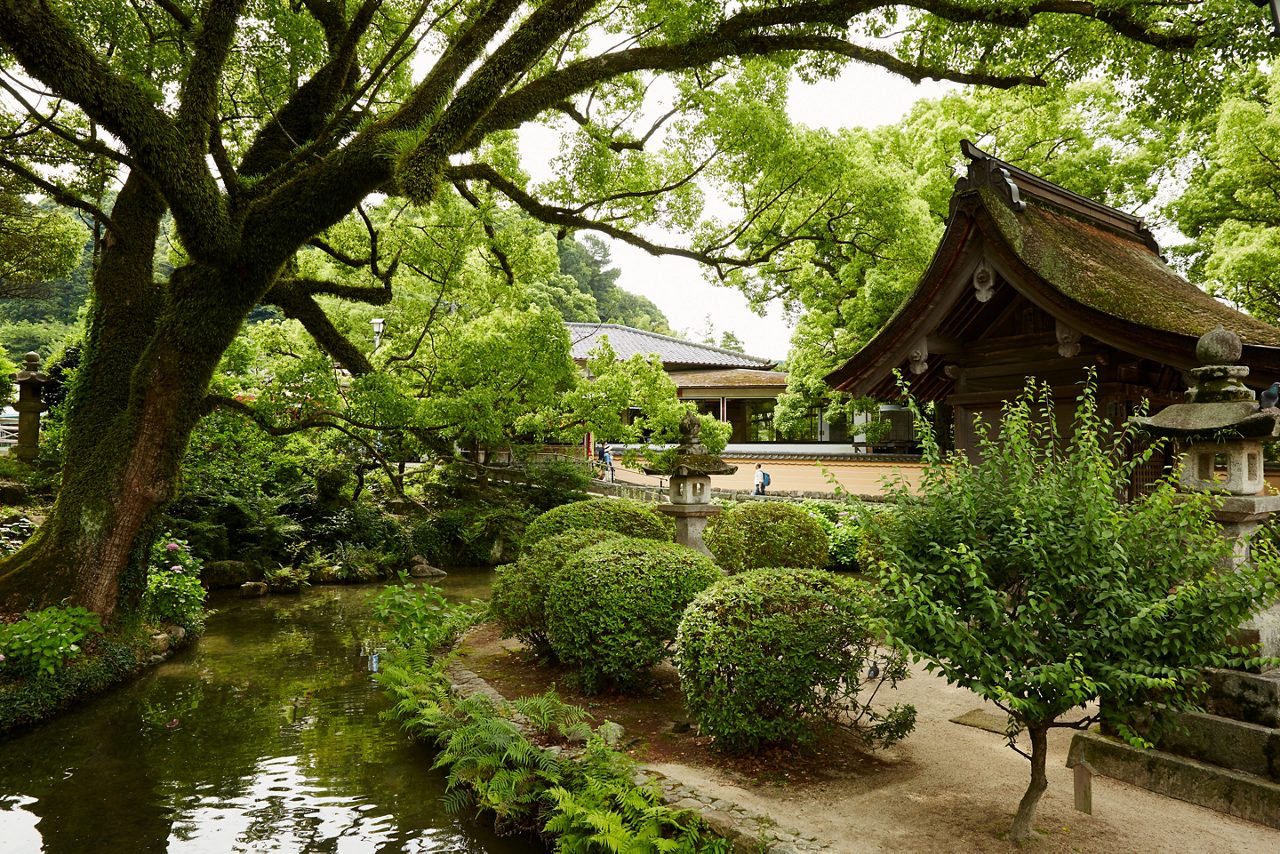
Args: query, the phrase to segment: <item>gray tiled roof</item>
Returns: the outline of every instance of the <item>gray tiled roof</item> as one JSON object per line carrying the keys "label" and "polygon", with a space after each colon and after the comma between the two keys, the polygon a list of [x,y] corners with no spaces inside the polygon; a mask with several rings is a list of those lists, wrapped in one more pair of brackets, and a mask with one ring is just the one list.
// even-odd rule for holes
{"label": "gray tiled roof", "polygon": [[607,336],[610,345],[621,360],[637,354],[658,356],[667,368],[682,366],[705,368],[746,368],[769,369],[777,363],[773,360],[749,356],[722,348],[699,344],[652,332],[616,324],[566,322],[571,342],[572,356],[575,360],[584,360],[599,341],[601,336]]}

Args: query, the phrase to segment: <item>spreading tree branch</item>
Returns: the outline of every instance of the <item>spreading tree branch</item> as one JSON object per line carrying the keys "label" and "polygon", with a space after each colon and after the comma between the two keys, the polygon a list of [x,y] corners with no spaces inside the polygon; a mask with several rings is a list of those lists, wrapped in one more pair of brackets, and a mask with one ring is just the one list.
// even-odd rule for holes
{"label": "spreading tree branch", "polygon": [[89,48],[51,4],[4,0],[0,4],[0,40],[31,75],[79,106],[88,116],[123,142],[138,169],[144,170],[166,198],[186,250],[196,258],[222,264],[231,253],[233,241],[229,218],[216,184],[201,155],[192,154],[174,120],[163,113],[143,86],[117,73]]}
{"label": "spreading tree branch", "polygon": [[328,316],[314,299],[315,294],[325,292],[319,289],[320,282],[277,282],[263,298],[265,302],[278,306],[288,318],[299,321],[321,349],[332,359],[354,376],[366,375],[373,372],[373,366],[365,354],[339,331]]}
{"label": "spreading tree branch", "polygon": [[0,167],[6,170],[39,188],[52,199],[60,204],[82,211],[100,222],[116,235],[120,234],[110,216],[98,207],[86,201],[79,196],[46,179],[19,162],[0,156]]}
{"label": "spreading tree branch", "polygon": [[246,4],[246,0],[211,0],[206,5],[194,41],[194,54],[178,97],[177,126],[186,137],[188,145],[193,153],[203,157],[210,140],[210,132],[217,122],[217,102],[221,76],[232,47],[238,20]]}

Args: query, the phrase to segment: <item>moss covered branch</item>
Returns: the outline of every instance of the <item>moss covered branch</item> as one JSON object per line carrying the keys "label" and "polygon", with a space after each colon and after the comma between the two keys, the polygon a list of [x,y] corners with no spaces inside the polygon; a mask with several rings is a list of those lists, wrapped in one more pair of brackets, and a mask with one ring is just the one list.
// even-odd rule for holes
{"label": "moss covered branch", "polygon": [[459,150],[504,91],[530,68],[596,4],[597,0],[560,0],[538,6],[515,30],[472,74],[424,136],[399,164],[397,177],[406,195],[418,204],[425,203],[434,197],[449,155]]}
{"label": "moss covered branch", "polygon": [[1082,0],[1042,0],[1038,2],[1003,5],[989,4],[979,8],[969,4],[952,0],[906,0],[899,5],[916,8],[955,23],[983,23],[1018,29],[1029,28],[1036,16],[1049,15],[1064,15],[1089,18],[1099,21],[1119,34],[1135,41],[1166,50],[1185,50],[1195,48],[1201,42],[1194,29],[1179,32],[1170,26],[1140,20],[1128,9],[1118,8],[1116,4],[1086,2]]}
{"label": "moss covered branch", "polygon": [[[278,283],[270,289],[264,298],[265,302],[278,306],[288,318],[299,321],[314,339],[323,352],[354,376],[365,375],[375,370],[366,355],[340,332],[312,295],[320,292],[318,282],[292,282]],[[379,289],[357,288],[361,291],[375,291]],[[389,301],[391,291],[387,286],[386,293]],[[342,286],[332,285],[335,289]]]}
{"label": "moss covered branch", "polygon": [[211,130],[217,122],[217,105],[221,76],[234,40],[238,21],[247,0],[212,0],[205,7],[194,41],[194,54],[178,97],[177,124],[186,137],[188,146],[193,153],[203,155],[207,149]]}
{"label": "moss covered branch", "polygon": [[229,255],[233,242],[229,219],[217,186],[202,157],[191,153],[175,122],[161,111],[150,93],[140,83],[119,75],[81,40],[69,23],[48,4],[5,0],[0,3],[0,40],[29,74],[80,107],[91,118],[123,142],[134,159],[135,167],[146,172],[162,191],[170,207],[185,249],[194,257],[216,263]]}

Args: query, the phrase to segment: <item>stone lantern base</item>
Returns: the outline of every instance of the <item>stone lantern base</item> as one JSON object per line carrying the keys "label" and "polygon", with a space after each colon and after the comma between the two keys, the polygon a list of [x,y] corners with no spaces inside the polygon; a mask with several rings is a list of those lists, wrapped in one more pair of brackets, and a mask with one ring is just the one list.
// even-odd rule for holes
{"label": "stone lantern base", "polygon": [[[1262,523],[1280,510],[1280,496],[1243,496],[1234,495],[1224,497],[1214,512],[1214,519],[1222,527],[1224,537],[1233,544],[1232,570],[1250,560],[1250,539]],[[1261,643],[1260,656],[1280,656],[1280,603],[1273,603],[1242,624],[1237,635],[1239,641],[1246,644]]]}
{"label": "stone lantern base", "polygon": [[659,512],[672,517],[676,527],[675,542],[693,549],[709,557],[713,557],[703,540],[703,532],[712,517],[723,511],[718,505],[708,504],[660,504],[655,509]]}

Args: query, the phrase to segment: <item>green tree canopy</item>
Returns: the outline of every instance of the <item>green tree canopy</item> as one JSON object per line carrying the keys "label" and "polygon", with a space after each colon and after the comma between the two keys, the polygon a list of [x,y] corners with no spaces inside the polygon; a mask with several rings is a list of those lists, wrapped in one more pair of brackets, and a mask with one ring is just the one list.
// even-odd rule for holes
{"label": "green tree canopy", "polygon": [[561,271],[574,279],[579,291],[594,297],[595,307],[594,316],[571,317],[566,314],[566,320],[597,321],[607,323],[615,323],[665,334],[673,334],[664,313],[650,300],[621,288],[616,281],[622,272],[613,266],[609,248],[603,240],[590,234],[562,238],[558,243]]}
{"label": "green tree canopy", "polygon": [[0,170],[0,300],[42,299],[50,296],[49,283],[71,272],[79,263],[86,236],[84,227],[70,215],[58,209],[34,204],[26,197],[27,189],[20,180]]}
{"label": "green tree canopy", "polygon": [[1232,299],[1257,316],[1274,324],[1280,321],[1280,194],[1280,66],[1268,74],[1245,75],[1230,91],[1208,124],[1208,140],[1193,162],[1194,169],[1186,191],[1169,206],[1179,228],[1193,241],[1179,250],[1188,263],[1189,275],[1217,294]]}
{"label": "green tree canopy", "polygon": [[[1079,193],[1131,211],[1151,205],[1162,180],[1173,181],[1180,156],[1199,136],[1191,118],[1153,121],[1150,104],[1135,111],[1114,80],[1090,80],[1059,87],[964,91],[917,103],[901,122],[869,131],[857,129],[839,133],[805,131],[812,138],[807,147],[839,150],[847,188],[863,184],[857,208],[867,219],[857,229],[855,245],[796,271],[785,266],[773,292],[791,301],[800,315],[788,360],[788,390],[780,397],[777,415],[780,425],[804,420],[813,407],[832,404],[833,394],[822,379],[870,340],[904,302],[926,269],[940,237],[961,160],[960,141],[967,138],[999,157]],[[836,394],[832,413],[848,416],[869,404]]]}

